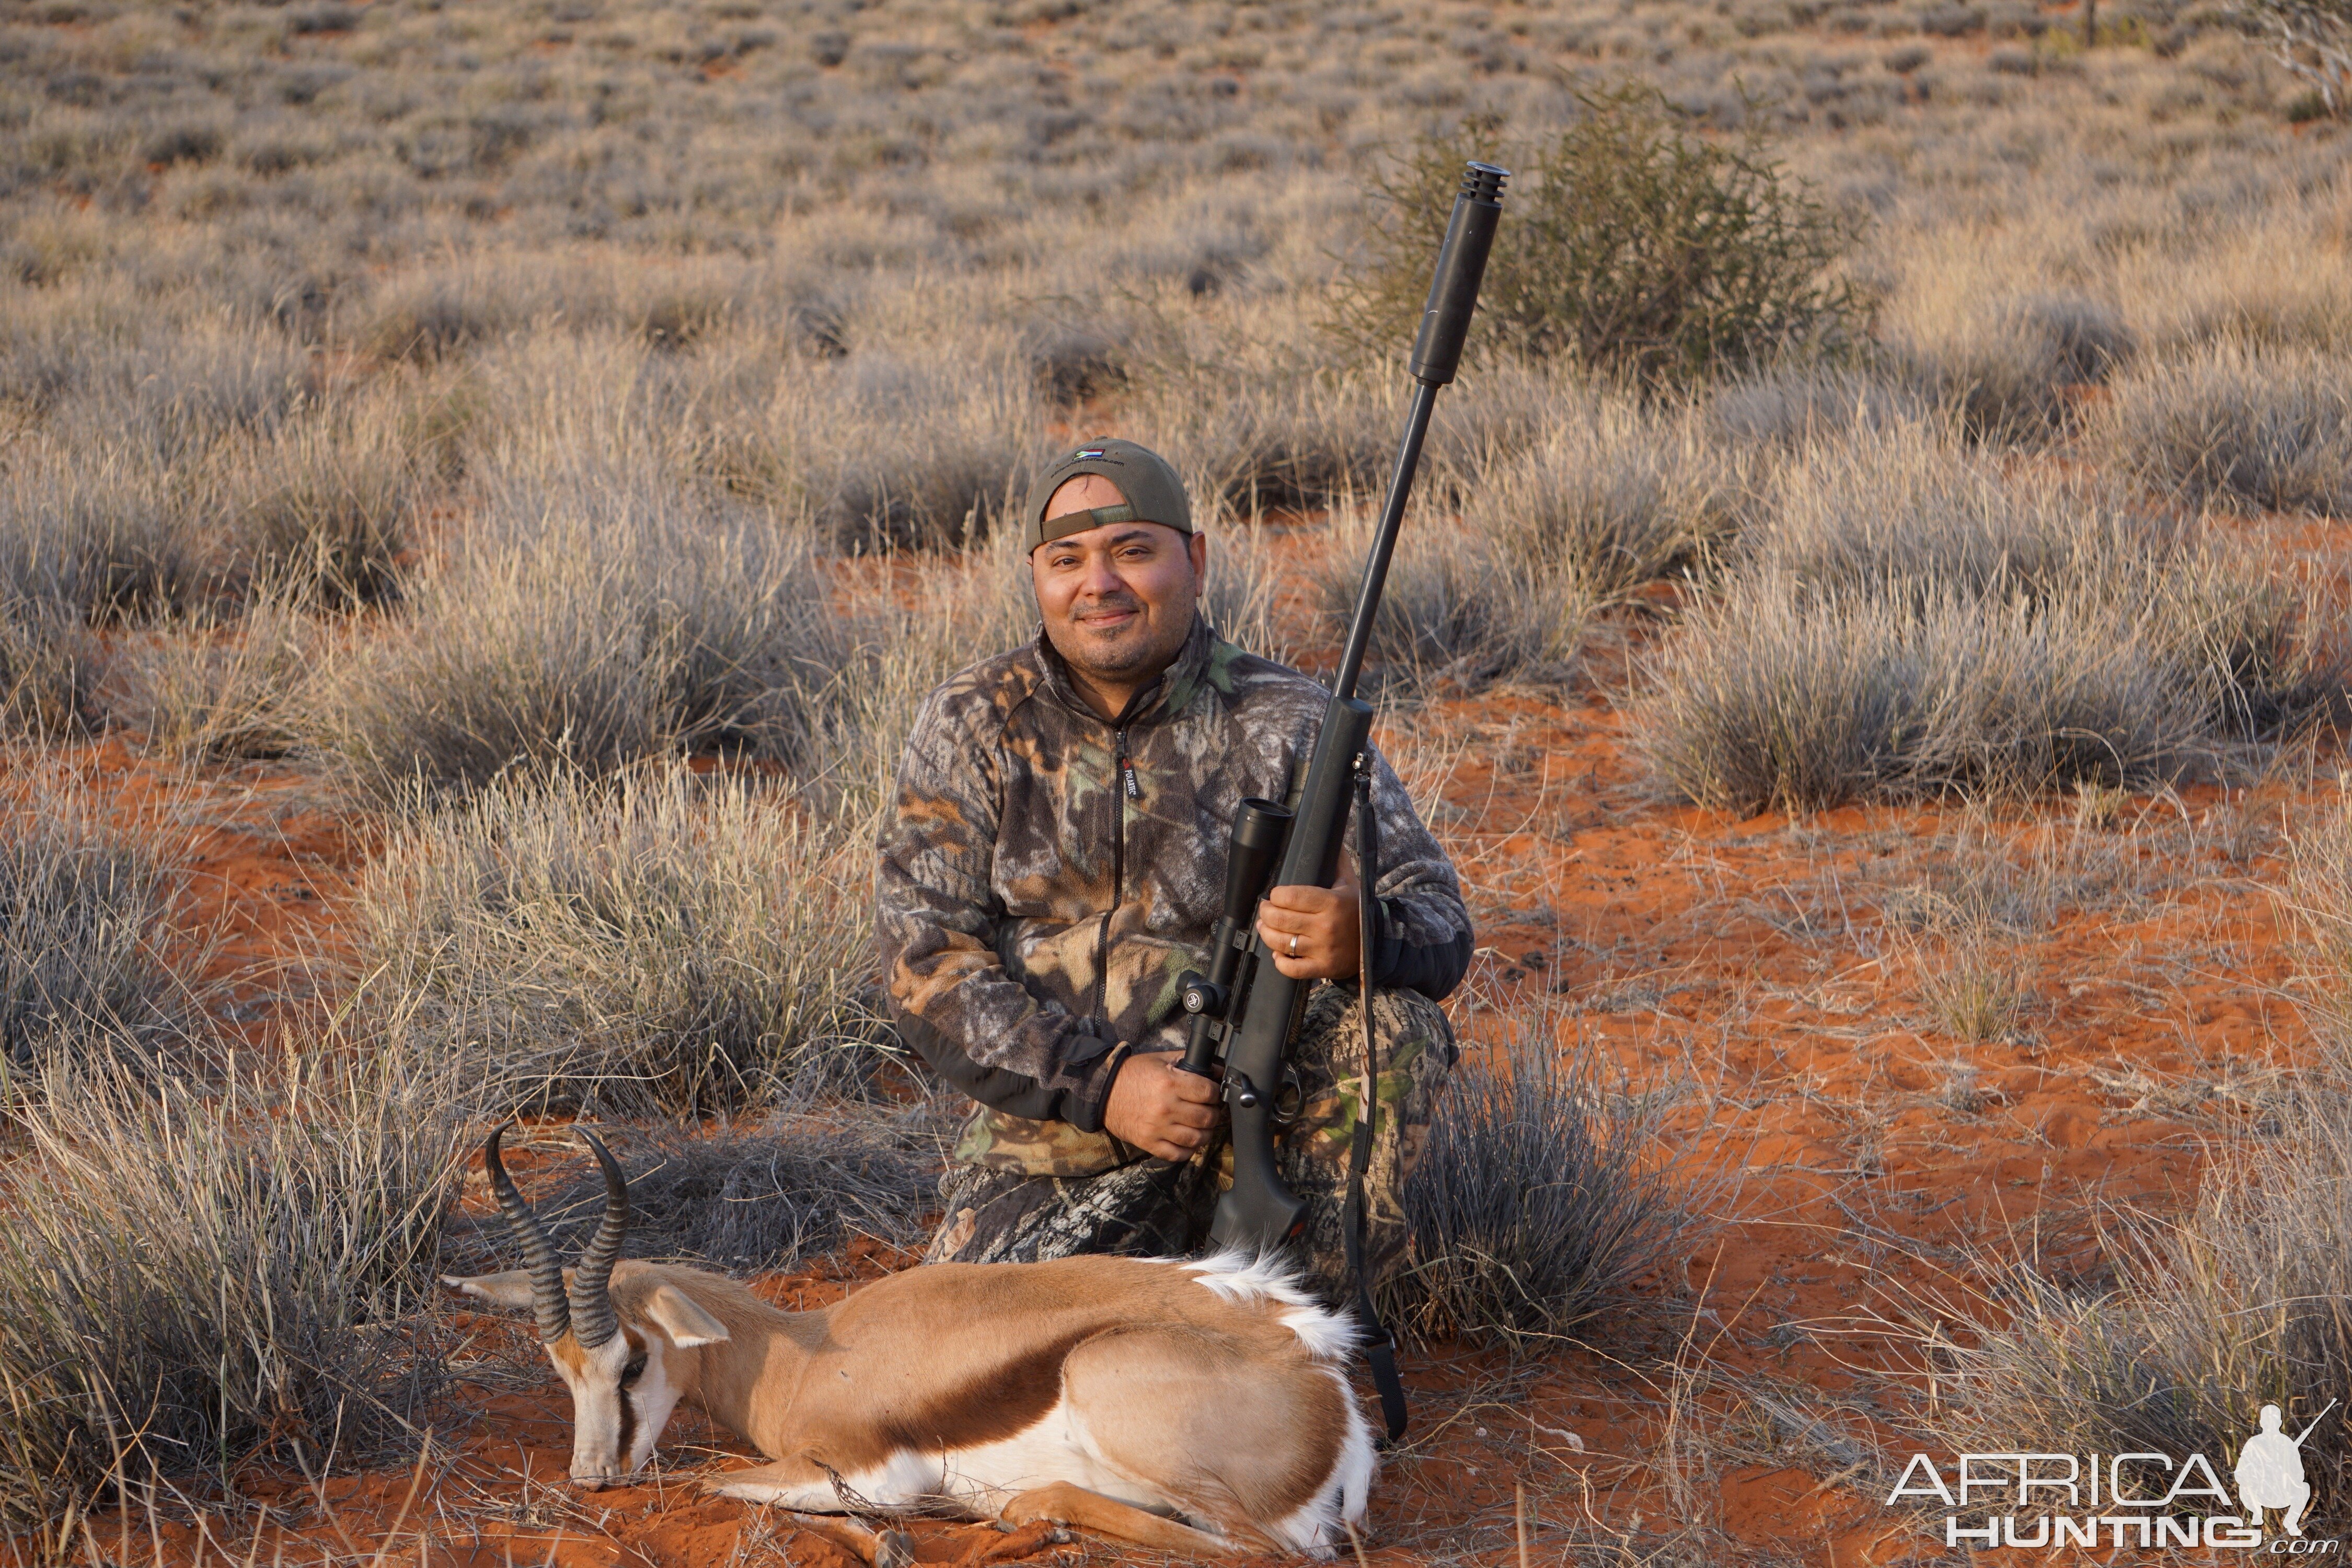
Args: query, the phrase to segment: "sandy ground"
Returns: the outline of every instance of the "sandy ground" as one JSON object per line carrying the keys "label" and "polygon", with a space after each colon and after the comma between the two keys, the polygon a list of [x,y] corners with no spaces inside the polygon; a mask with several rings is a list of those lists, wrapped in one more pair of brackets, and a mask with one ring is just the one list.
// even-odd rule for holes
{"label": "sandy ground", "polygon": [[[1871,807],[1738,821],[1660,799],[1633,750],[1607,660],[1565,698],[1490,693],[1439,702],[1388,744],[1440,783],[1429,810],[1475,887],[1483,945],[1472,982],[1503,1001],[1551,1000],[1562,1050],[1586,1041],[1621,1069],[1627,1092],[1664,1097],[1672,1134],[1661,1149],[1725,1219],[1649,1287],[1650,1311],[1547,1357],[1428,1345],[1409,1357],[1417,1425],[1377,1489],[1364,1549],[1379,1563],[1517,1561],[1515,1512],[1526,1513],[1529,1560],[1559,1562],[1571,1541],[1607,1561],[1887,1563],[1937,1556],[1942,1548],[1883,1502],[1886,1458],[1909,1452],[1904,1416],[1927,1392],[1907,1332],[1983,1281],[1987,1258],[2032,1249],[2059,1271],[2096,1267],[2085,1237],[2097,1204],[2175,1209],[2193,1187],[2201,1143],[2261,1107],[2305,1046],[2278,896],[2288,835],[2334,795],[2305,754],[2273,766],[2269,784],[2021,808]],[[508,1321],[454,1310],[463,1373],[420,1468],[308,1483],[298,1474],[241,1477],[244,1507],[99,1518],[83,1550],[130,1562],[358,1559],[426,1564],[835,1563],[846,1554],[764,1510],[698,1495],[698,1478],[751,1459],[745,1446],[682,1413],[647,1483],[583,1498],[565,1488],[566,1398],[525,1334]],[[365,843],[345,828],[315,782],[271,764],[191,779],[111,741],[61,754],[127,815],[190,835],[189,921],[218,925],[217,973],[253,976],[304,945],[328,947]],[[1990,950],[2023,996],[2005,1035],[1969,1045],[1937,1022],[1927,984],[1961,961],[1910,918],[1927,889],[1993,886],[2024,913]],[[920,1561],[1119,1560],[1117,1549],[1043,1531],[921,1523]],[[824,1273],[767,1277],[758,1287],[780,1305],[817,1305],[911,1259],[861,1246]],[[223,1010],[257,1046],[271,1033],[270,994],[233,992]]]}

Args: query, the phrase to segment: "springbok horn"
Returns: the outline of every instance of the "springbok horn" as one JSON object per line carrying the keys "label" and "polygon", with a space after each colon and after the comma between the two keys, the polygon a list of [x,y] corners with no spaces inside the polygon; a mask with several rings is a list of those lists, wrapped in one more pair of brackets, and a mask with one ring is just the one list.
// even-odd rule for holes
{"label": "springbok horn", "polygon": [[484,1146],[485,1165],[503,1213],[524,1254],[531,1281],[534,1310],[541,1340],[550,1342],[561,1337],[571,1321],[559,1255],[545,1228],[532,1213],[502,1163],[499,1146],[502,1133],[514,1124],[510,1121],[495,1128]]}
{"label": "springbok horn", "polygon": [[630,1218],[627,1182],[617,1162],[598,1136],[583,1129],[582,1135],[590,1146],[602,1168],[607,1193],[606,1209],[596,1232],[576,1263],[571,1291],[571,1311],[576,1340],[583,1349],[593,1349],[610,1341],[619,1331],[619,1322],[610,1298],[609,1283]]}

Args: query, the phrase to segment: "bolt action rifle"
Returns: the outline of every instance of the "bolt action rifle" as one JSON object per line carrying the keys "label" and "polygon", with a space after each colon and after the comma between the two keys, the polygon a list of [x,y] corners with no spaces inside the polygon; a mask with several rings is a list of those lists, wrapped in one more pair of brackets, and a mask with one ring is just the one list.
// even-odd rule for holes
{"label": "bolt action rifle", "polygon": [[1390,1340],[1373,1310],[1360,1264],[1363,1177],[1368,1167],[1375,1096],[1370,955],[1373,948],[1376,875],[1370,735],[1373,709],[1354,694],[1439,388],[1455,376],[1497,220],[1507,170],[1471,162],[1456,196],[1409,366],[1416,384],[1382,511],[1369,552],[1340,664],[1296,812],[1265,799],[1244,799],[1232,827],[1223,910],[1213,934],[1209,973],[1181,978],[1182,1006],[1193,1016],[1181,1067],[1202,1077],[1222,1074],[1234,1152],[1234,1183],[1218,1204],[1211,1237],[1219,1245],[1266,1249],[1292,1238],[1304,1226],[1306,1205],[1281,1180],[1274,1142],[1290,1048],[1312,983],[1282,975],[1255,931],[1256,908],[1271,886],[1334,884],[1351,795],[1355,805],[1365,1059],[1343,1228],[1371,1362],[1392,1440],[1403,1433],[1405,1412]]}

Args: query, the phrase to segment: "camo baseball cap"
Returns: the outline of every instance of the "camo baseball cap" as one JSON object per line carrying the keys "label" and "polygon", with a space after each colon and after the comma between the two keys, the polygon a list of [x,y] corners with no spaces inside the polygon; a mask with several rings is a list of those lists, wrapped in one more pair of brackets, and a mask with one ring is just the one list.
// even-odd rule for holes
{"label": "camo baseball cap", "polygon": [[[1104,438],[1078,447],[1048,468],[1034,487],[1025,512],[1024,551],[1033,551],[1050,541],[1100,526],[1132,521],[1157,523],[1188,535],[1194,531],[1183,484],[1173,468],[1162,457],[1138,444],[1118,438]],[[1045,515],[1053,494],[1068,479],[1091,473],[1111,481],[1124,499],[1124,504],[1067,513],[1047,521]]]}

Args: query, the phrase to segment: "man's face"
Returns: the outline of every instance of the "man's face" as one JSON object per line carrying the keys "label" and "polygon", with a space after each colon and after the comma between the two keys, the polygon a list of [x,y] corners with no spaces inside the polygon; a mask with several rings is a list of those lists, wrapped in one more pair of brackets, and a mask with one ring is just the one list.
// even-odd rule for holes
{"label": "man's face", "polygon": [[[1155,523],[1135,521],[1102,526],[1048,542],[1031,553],[1033,580],[1048,637],[1055,649],[1080,673],[1115,685],[1150,679],[1173,659],[1190,633],[1205,565],[1206,540]],[[1118,504],[1125,499],[1108,480],[1083,474],[1056,489],[1047,507],[1047,519]]]}

